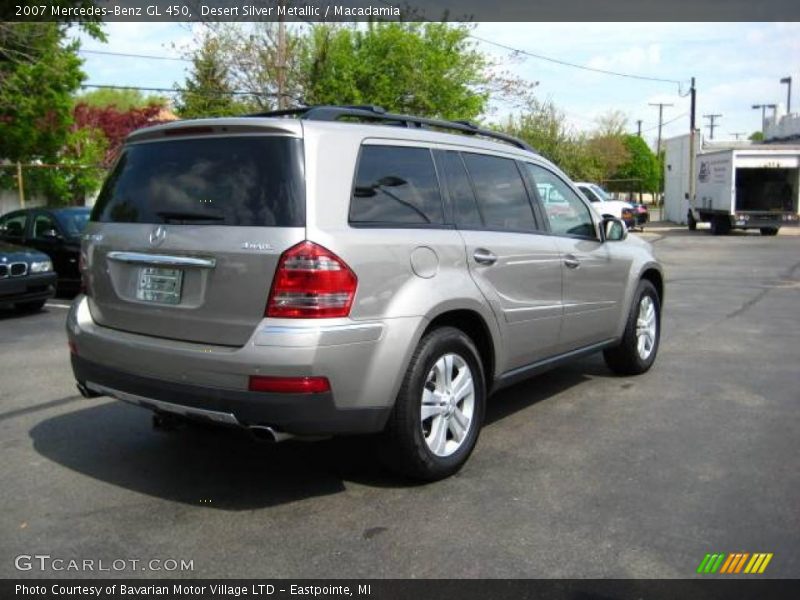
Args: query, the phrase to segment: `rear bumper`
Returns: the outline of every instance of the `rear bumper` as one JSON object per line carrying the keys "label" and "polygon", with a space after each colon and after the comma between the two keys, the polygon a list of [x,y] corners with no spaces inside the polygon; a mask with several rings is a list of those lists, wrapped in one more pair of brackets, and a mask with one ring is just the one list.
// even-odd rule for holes
{"label": "rear bumper", "polygon": [[744,214],[738,214],[730,217],[732,226],[741,229],[751,229],[789,227],[797,227],[799,223],[797,216],[792,214],[787,215],[771,213],[746,213]]}
{"label": "rear bumper", "polygon": [[38,274],[15,278],[5,278],[0,280],[0,302],[23,302],[43,300],[50,298],[55,294],[56,273],[51,272],[50,273]]}
{"label": "rear bumper", "polygon": [[73,355],[72,366],[76,380],[94,392],[110,396],[154,410],[177,413],[225,424],[242,426],[268,425],[287,433],[313,435],[377,432],[382,429],[389,415],[389,408],[340,409],[335,406],[331,393],[309,394],[280,394],[243,391],[167,382],[137,375],[106,367]]}
{"label": "rear bumper", "polygon": [[[232,424],[272,426],[285,432],[303,434],[362,433],[381,430],[397,396],[405,367],[426,323],[423,318],[398,318],[366,322],[347,319],[313,320],[265,319],[256,327],[247,343],[241,347],[228,347],[166,339],[103,327],[94,322],[86,298],[80,295],[74,302],[67,318],[67,335],[77,353],[72,363],[76,379],[91,388],[92,383],[104,387],[103,393],[146,406],[148,399],[186,407],[233,415]],[[265,376],[325,376],[330,382],[331,394],[280,394],[249,392],[249,376]]]}

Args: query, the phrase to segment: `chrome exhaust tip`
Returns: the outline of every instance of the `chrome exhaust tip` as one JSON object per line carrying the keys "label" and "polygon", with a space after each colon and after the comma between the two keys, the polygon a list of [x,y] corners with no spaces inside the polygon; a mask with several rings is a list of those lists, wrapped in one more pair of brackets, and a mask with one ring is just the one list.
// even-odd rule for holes
{"label": "chrome exhaust tip", "polygon": [[255,438],[259,441],[270,443],[277,443],[291,439],[295,437],[294,435],[287,433],[278,431],[268,426],[258,425],[248,426],[248,429]]}

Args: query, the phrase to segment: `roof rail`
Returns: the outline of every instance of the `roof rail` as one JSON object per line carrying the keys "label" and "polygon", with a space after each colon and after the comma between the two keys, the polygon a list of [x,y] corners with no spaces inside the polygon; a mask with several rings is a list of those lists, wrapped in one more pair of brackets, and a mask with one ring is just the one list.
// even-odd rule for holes
{"label": "roof rail", "polygon": [[536,150],[523,141],[515,137],[501,133],[481,128],[471,122],[462,120],[455,121],[435,119],[401,114],[390,113],[380,106],[368,105],[337,106],[332,105],[321,105],[264,112],[248,115],[254,117],[296,117],[302,120],[319,121],[334,121],[348,117],[374,122],[378,121],[408,128],[432,129],[440,129],[460,132],[469,135],[486,137],[504,142],[524,150],[536,153]]}

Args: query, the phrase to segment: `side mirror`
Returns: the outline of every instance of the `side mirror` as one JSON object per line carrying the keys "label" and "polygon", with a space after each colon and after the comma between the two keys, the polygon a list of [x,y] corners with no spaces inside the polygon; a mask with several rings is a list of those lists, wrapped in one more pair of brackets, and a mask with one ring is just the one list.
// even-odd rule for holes
{"label": "side mirror", "polygon": [[604,236],[606,241],[623,241],[627,236],[627,227],[620,219],[614,218],[603,220]]}

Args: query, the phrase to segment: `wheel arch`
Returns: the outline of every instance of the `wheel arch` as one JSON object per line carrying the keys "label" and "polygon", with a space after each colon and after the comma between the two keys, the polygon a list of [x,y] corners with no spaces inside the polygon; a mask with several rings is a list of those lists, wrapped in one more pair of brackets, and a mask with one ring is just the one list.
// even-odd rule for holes
{"label": "wheel arch", "polygon": [[648,281],[655,287],[659,297],[659,302],[663,307],[664,297],[664,282],[662,273],[654,267],[647,267],[642,273],[640,279]]}
{"label": "wheel arch", "polygon": [[495,367],[497,358],[494,338],[489,325],[481,314],[474,310],[468,309],[450,309],[440,313],[430,320],[422,335],[441,327],[448,326],[461,330],[472,340],[478,350],[484,373],[486,387],[487,391],[491,389],[494,378]]}

